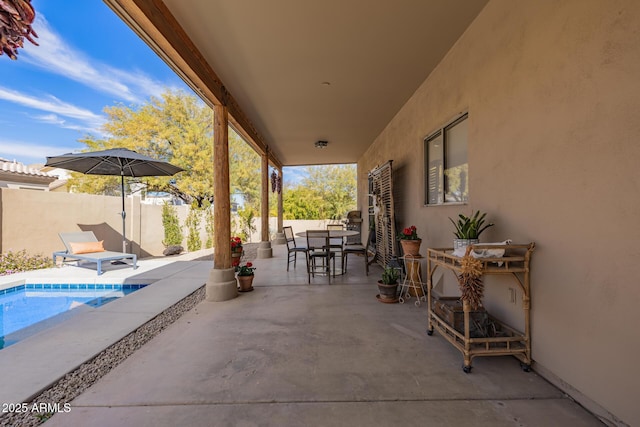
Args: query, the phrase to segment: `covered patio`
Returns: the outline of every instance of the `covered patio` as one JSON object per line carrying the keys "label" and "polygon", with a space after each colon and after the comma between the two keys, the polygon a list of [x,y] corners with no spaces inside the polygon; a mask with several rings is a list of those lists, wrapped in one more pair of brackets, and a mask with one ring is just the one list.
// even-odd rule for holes
{"label": "covered patio", "polygon": [[[527,425],[588,425],[596,420],[563,396],[564,392],[610,426],[640,425],[637,403],[640,385],[633,374],[640,351],[637,273],[640,204],[638,188],[640,76],[640,2],[633,0],[491,0],[354,2],[105,0],[214,110],[215,230],[217,252],[207,281],[207,300],[76,401],[86,407],[69,414],[59,414],[50,422],[65,426],[65,417],[83,417],[115,424],[243,424],[366,424],[512,425],[515,419]],[[379,304],[374,297],[375,271],[367,278],[357,274],[358,262],[343,283],[306,285],[300,277],[286,275],[278,245],[272,245],[268,228],[269,166],[282,175],[282,166],[334,163],[358,163],[358,208],[363,214],[363,231],[371,225],[368,173],[392,159],[395,227],[417,226],[425,248],[450,247],[453,234],[449,218],[481,209],[495,225],[483,237],[486,241],[536,242],[531,271],[531,299],[488,278],[483,302],[488,311],[515,323],[523,306],[531,307],[532,373],[523,373],[511,357],[477,358],[473,374],[461,373],[459,353],[438,335],[424,336],[425,307]],[[230,258],[229,193],[227,131],[231,125],[262,155],[262,236],[257,291],[238,297]],[[464,120],[465,150],[441,155],[455,159],[466,180],[445,198],[441,193],[442,165],[431,165],[429,153],[460,120]],[[437,276],[437,287],[456,291],[456,282]],[[279,194],[278,231],[282,228],[282,198]],[[316,141],[327,141],[325,149],[314,148]]]}
{"label": "covered patio", "polygon": [[370,276],[365,275],[361,259],[351,257],[348,274],[328,285],[325,278],[317,277],[308,285],[304,265],[285,271],[286,250],[282,245],[275,245],[273,258],[256,260],[255,290],[225,303],[202,302],[71,402],[71,412],[54,414],[46,426],[201,426],[280,425],[339,426],[426,425],[441,426],[473,425],[486,427],[521,425],[599,426],[600,421],[534,372],[524,373],[514,357],[479,358],[471,375],[462,372],[460,354],[441,337],[426,335],[426,308],[412,304],[383,304],[377,301],[374,282],[381,272],[380,266],[373,266]]}

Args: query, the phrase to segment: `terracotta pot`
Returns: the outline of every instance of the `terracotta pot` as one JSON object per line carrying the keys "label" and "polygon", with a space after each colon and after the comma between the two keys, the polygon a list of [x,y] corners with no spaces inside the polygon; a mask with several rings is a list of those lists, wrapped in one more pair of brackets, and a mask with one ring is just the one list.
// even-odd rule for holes
{"label": "terracotta pot", "polygon": [[247,276],[237,276],[237,280],[240,292],[245,292],[252,291],[253,289],[252,284],[254,277],[254,275],[251,275]]}
{"label": "terracotta pot", "polygon": [[421,239],[413,240],[401,239],[403,240],[400,240],[404,255],[419,255],[420,246],[422,241]]}
{"label": "terracotta pot", "polygon": [[240,263],[241,258],[242,254],[242,251],[236,252],[232,251],[231,254],[231,266],[234,267],[238,266]]}

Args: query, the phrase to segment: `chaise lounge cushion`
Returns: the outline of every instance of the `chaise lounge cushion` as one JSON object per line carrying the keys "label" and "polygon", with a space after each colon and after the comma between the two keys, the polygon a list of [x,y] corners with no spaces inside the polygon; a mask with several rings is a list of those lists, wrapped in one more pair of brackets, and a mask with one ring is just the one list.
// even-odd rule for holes
{"label": "chaise lounge cushion", "polygon": [[69,246],[71,247],[71,253],[76,254],[80,254],[100,252],[104,252],[105,251],[103,243],[104,239],[99,241],[89,242],[69,242]]}

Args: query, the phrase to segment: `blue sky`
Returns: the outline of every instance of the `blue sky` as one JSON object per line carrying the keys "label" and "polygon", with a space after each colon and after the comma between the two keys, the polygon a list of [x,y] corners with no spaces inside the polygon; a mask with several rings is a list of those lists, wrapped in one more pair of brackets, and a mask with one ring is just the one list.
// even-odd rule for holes
{"label": "blue sky", "polygon": [[84,145],[76,141],[85,135],[104,136],[99,129],[105,120],[104,107],[118,104],[137,105],[144,103],[152,96],[159,96],[166,88],[191,91],[181,79],[100,0],[66,2],[62,6],[60,1],[32,0],[36,13],[36,20],[33,27],[38,34],[38,47],[26,41],[24,49],[19,49],[18,60],[14,62],[4,55],[0,58],[0,157],[28,164],[45,163],[45,157],[82,149]]}
{"label": "blue sky", "polygon": [[[133,106],[145,103],[153,96],[158,96],[167,89],[180,89],[193,94],[189,87],[127,26],[100,0],[65,1],[32,0],[36,13],[36,20],[33,27],[38,34],[38,47],[25,40],[25,47],[19,50],[18,59],[12,62],[6,55],[0,56],[0,157],[26,164],[45,164],[46,157],[82,150],[85,146],[77,141],[88,134],[102,138],[101,125],[105,122],[104,108],[118,104]],[[296,182],[305,175],[304,168],[292,167],[285,169],[285,182]]]}

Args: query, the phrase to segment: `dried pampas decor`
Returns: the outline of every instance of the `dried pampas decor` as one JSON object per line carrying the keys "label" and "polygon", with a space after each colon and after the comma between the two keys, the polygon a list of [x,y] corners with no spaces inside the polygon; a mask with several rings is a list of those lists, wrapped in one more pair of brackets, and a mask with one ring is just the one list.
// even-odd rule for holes
{"label": "dried pampas decor", "polygon": [[474,258],[470,253],[471,246],[469,246],[464,257],[460,260],[461,269],[461,273],[458,277],[459,285],[461,292],[461,300],[469,303],[472,310],[476,310],[482,306],[482,302],[484,287],[481,277],[483,273],[482,270],[482,262],[478,259]]}
{"label": "dried pampas decor", "polygon": [[31,37],[38,37],[36,33],[31,26],[35,18],[35,11],[30,2],[32,0],[0,0],[0,55],[5,54],[13,60],[17,59],[17,49],[23,47],[24,37],[36,46],[39,44]]}

